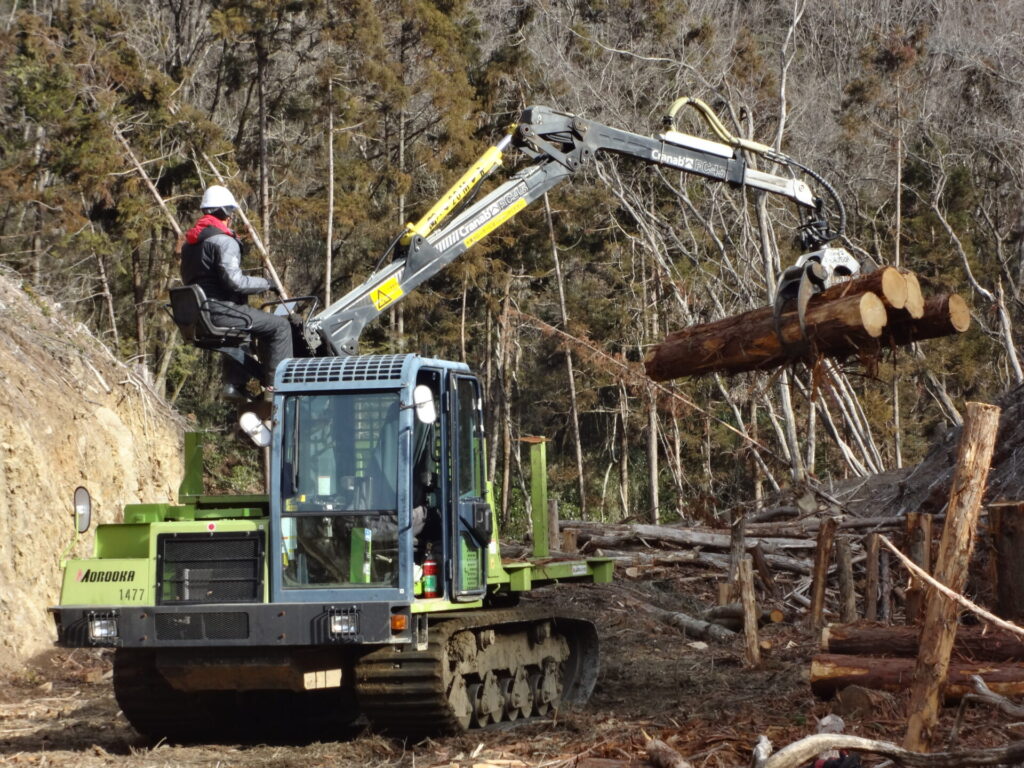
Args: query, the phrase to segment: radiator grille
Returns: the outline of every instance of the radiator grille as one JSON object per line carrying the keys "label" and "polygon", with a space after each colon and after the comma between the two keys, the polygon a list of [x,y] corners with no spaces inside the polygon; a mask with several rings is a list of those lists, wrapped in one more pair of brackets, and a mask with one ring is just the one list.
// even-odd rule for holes
{"label": "radiator grille", "polygon": [[205,534],[162,534],[157,537],[157,604],[179,604],[254,602],[262,600],[263,584],[263,532],[232,532]]}
{"label": "radiator grille", "polygon": [[409,355],[362,355],[360,356],[324,358],[301,358],[288,360],[282,373],[282,384],[300,383],[318,383],[398,380],[402,379],[402,370]]}
{"label": "radiator grille", "polygon": [[249,635],[249,619],[246,613],[221,613],[177,613],[159,614],[155,615],[156,635],[158,640],[238,640],[247,639]]}

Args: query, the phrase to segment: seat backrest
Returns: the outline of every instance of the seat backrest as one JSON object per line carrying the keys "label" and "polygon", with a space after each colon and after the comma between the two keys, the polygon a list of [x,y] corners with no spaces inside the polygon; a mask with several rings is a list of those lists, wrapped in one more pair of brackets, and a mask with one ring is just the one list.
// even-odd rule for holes
{"label": "seat backrest", "polygon": [[239,315],[240,320],[246,321],[246,327],[241,328],[223,327],[215,325],[210,318],[209,301],[199,285],[193,284],[169,288],[171,311],[172,317],[186,340],[200,347],[212,348],[226,346],[236,346],[249,339],[248,320],[244,315]]}
{"label": "seat backrest", "polygon": [[187,285],[169,288],[172,318],[186,340],[193,342],[197,341],[197,327],[202,321],[203,312],[201,310],[205,297],[201,288],[197,285]]}

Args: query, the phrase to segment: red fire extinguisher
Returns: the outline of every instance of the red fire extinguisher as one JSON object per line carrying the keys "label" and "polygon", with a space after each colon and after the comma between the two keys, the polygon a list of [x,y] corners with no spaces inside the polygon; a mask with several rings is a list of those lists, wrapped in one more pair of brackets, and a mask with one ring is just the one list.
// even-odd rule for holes
{"label": "red fire extinguisher", "polygon": [[423,576],[423,598],[435,598],[440,596],[438,585],[438,564],[429,548],[422,566]]}

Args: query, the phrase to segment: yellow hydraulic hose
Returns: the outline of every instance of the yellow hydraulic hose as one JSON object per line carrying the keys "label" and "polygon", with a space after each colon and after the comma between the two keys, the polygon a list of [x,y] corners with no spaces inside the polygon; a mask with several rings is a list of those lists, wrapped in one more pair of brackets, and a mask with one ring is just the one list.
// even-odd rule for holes
{"label": "yellow hydraulic hose", "polygon": [[681,97],[672,104],[668,113],[667,119],[671,128],[676,130],[675,119],[681,109],[687,106],[691,107],[699,113],[713,133],[725,144],[747,150],[767,157],[772,160],[788,162],[789,158],[768,145],[738,137],[730,132],[715,112],[702,100],[691,97]]}
{"label": "yellow hydraulic hose", "polygon": [[427,237],[485,177],[502,164],[503,152],[511,140],[511,129],[509,133],[498,144],[487,149],[483,154],[447,191],[418,222],[406,224],[406,232],[400,241],[402,245],[407,245],[415,235]]}

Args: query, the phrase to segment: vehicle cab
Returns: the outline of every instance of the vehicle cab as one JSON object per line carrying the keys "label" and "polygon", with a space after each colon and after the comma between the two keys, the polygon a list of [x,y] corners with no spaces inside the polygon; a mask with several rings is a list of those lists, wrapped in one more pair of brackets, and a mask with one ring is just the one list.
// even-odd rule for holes
{"label": "vehicle cab", "polygon": [[[413,613],[479,602],[486,592],[489,568],[501,568],[493,539],[493,514],[486,486],[484,432],[480,384],[464,364],[430,359],[411,354],[291,359],[280,366],[275,386],[270,477],[270,539],[278,551],[269,557],[271,603],[413,603]],[[432,565],[444,563],[433,580]]]}

